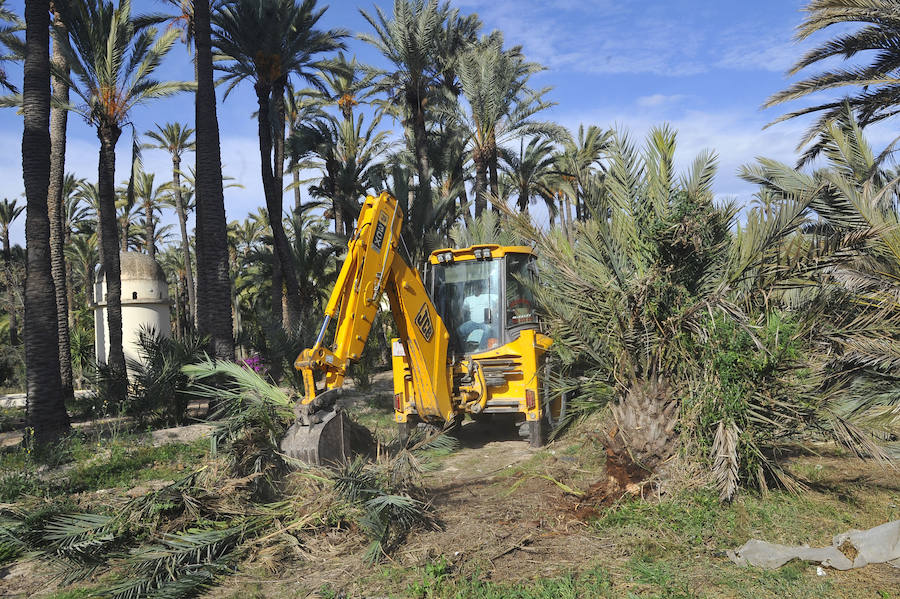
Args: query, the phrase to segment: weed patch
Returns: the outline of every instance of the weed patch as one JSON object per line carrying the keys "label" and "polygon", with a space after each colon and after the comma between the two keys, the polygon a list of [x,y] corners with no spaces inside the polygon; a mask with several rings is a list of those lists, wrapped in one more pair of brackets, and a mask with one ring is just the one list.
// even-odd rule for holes
{"label": "weed patch", "polygon": [[118,437],[110,440],[89,440],[79,435],[74,435],[52,449],[36,453],[27,448],[11,448],[0,454],[0,502],[13,502],[30,495],[48,498],[71,493],[95,491],[100,489],[132,486],[142,481],[153,479],[175,479],[208,457],[209,445],[207,440],[198,440],[190,444],[174,443],[155,447],[143,444],[140,438],[135,436]]}

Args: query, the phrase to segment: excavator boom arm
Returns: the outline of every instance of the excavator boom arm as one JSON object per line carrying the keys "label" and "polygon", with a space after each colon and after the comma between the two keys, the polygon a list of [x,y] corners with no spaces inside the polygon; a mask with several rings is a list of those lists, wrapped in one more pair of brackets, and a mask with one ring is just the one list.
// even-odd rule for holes
{"label": "excavator boom arm", "polygon": [[[295,362],[295,367],[302,372],[305,388],[304,405],[313,404],[317,395],[315,380],[317,372],[324,372],[326,389],[341,388],[350,363],[361,357],[384,292],[388,295],[393,316],[410,363],[411,375],[420,415],[448,420],[453,414],[447,358],[448,331],[438,315],[417,271],[408,265],[399,253],[402,213],[395,198],[383,191],[378,197],[368,196],[362,207],[356,229],[348,244],[348,252],[325,310],[324,322],[313,347],[302,351]],[[327,346],[324,341],[333,320],[335,328],[333,343]]]}

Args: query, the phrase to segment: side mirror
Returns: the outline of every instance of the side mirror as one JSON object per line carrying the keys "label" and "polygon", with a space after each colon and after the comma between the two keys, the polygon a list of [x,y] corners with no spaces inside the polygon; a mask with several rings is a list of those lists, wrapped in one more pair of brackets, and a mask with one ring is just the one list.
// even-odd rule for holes
{"label": "side mirror", "polygon": [[491,323],[492,321],[492,317],[491,310],[489,307],[485,308],[484,307],[483,322],[486,323]]}

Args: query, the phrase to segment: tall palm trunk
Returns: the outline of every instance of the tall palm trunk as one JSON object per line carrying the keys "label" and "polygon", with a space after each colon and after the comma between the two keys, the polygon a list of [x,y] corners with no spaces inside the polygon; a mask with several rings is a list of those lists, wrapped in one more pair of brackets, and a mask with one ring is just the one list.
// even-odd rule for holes
{"label": "tall palm trunk", "polygon": [[[106,283],[106,298],[107,324],[110,344],[106,363],[117,373],[125,374],[125,362],[122,341],[121,275],[115,199],[115,146],[122,132],[116,125],[102,125],[97,129],[101,144],[98,172],[99,218],[99,256]],[[127,246],[123,246],[123,251],[127,250]]]}
{"label": "tall palm trunk", "polygon": [[281,265],[276,255],[273,254],[272,273],[272,282],[270,298],[270,308],[273,320],[280,324],[283,324],[282,295],[283,297],[283,281]]}
{"label": "tall palm trunk", "polygon": [[[518,191],[517,204],[520,212],[527,213],[528,211],[529,200],[530,200],[528,191],[527,186],[523,185]],[[550,222],[551,228],[553,223],[553,218],[551,213],[550,218]]]}
{"label": "tall palm trunk", "polygon": [[499,197],[498,157],[496,145],[496,140],[494,135],[492,132],[491,141],[491,151],[489,161],[489,168],[490,186],[491,194],[495,197]]}
{"label": "tall palm trunk", "polygon": [[186,320],[190,321],[192,329],[196,322],[196,301],[193,272],[191,261],[190,246],[187,229],[186,214],[184,207],[180,181],[180,156],[173,154],[173,179],[176,211],[179,222],[181,237],[181,246],[185,268],[186,285],[188,297],[189,316]]}
{"label": "tall palm trunk", "polygon": [[[278,170],[278,156],[276,151],[274,168],[272,163],[273,149],[274,151],[270,111],[270,89],[257,84],[258,112],[258,127],[263,185],[275,253],[275,257],[281,266],[281,272],[286,289],[288,304],[292,316],[299,316],[302,311],[298,280],[292,266],[290,248],[281,217],[282,211],[281,190],[277,182],[284,180],[280,176],[276,178],[274,171]],[[290,322],[285,324],[289,329],[292,325]]]}
{"label": "tall palm trunk", "polygon": [[196,244],[198,271],[196,302],[198,328],[200,333],[209,336],[215,357],[227,360],[234,360],[234,346],[230,307],[230,277],[227,244],[227,230],[222,179],[221,155],[212,62],[209,0],[193,0],[197,74],[197,90],[195,100],[196,140]]}
{"label": "tall palm trunk", "polygon": [[[299,212],[302,206],[301,192],[300,187],[300,179],[299,168],[295,166],[295,167],[291,169],[293,194],[294,194],[294,211]],[[294,124],[293,120],[288,120],[287,129],[287,139],[290,139],[294,133]]]}
{"label": "tall palm trunk", "polygon": [[466,209],[468,201],[467,193],[465,187],[465,177],[462,160],[458,160],[452,170],[453,180],[460,183],[458,196],[459,210],[461,211]]}
{"label": "tall palm trunk", "polygon": [[[63,397],[67,399],[74,397],[73,376],[70,343],[68,289],[66,277],[67,273],[64,253],[65,229],[65,210],[63,194],[63,186],[65,175],[65,163],[67,116],[67,109],[52,109],[50,121],[50,141],[51,145],[49,186],[48,193],[48,214],[50,222],[50,246],[51,268],[55,289],[55,299],[58,323],[57,327],[60,371]],[[57,12],[54,17],[52,64],[61,71],[68,71],[66,60],[58,39],[67,34]],[[65,82],[57,77],[52,77],[52,90],[54,98],[61,104],[69,104],[69,89]]]}
{"label": "tall palm trunk", "polygon": [[27,396],[26,419],[37,443],[45,443],[55,440],[69,428],[69,419],[64,407],[59,369],[59,350],[57,340],[58,323],[50,256],[50,227],[47,205],[50,171],[50,115],[49,0],[30,0],[25,4],[26,32],[23,96],[24,128],[22,140],[22,163],[26,200],[26,250],[27,264],[25,286],[25,347]]}
{"label": "tall palm trunk", "polygon": [[[69,331],[75,326],[75,292],[73,280],[73,269],[71,263],[67,261],[65,267],[66,291],[66,300],[68,321]],[[69,245],[71,237],[66,230],[64,237],[64,244]]]}
{"label": "tall palm trunk", "polygon": [[422,100],[417,97],[412,101],[413,111],[413,121],[412,125],[418,185],[419,191],[419,196],[429,204],[431,191],[430,182],[430,166],[427,151],[427,136],[425,115],[425,111]]}
{"label": "tall palm trunk", "polygon": [[145,219],[145,248],[149,256],[155,259],[156,252],[155,243],[155,223],[153,219],[153,204],[152,199],[149,197],[144,200]]}
{"label": "tall palm trunk", "polygon": [[[242,328],[242,319],[236,284],[232,284],[230,288],[230,296],[232,309],[233,335],[236,340],[239,339]],[[231,272],[237,272],[238,267],[238,258],[236,248],[232,245],[229,249],[229,259]],[[247,359],[242,345],[236,342],[235,347],[236,358],[239,360]]]}
{"label": "tall palm trunk", "polygon": [[473,191],[475,195],[475,217],[479,217],[487,207],[487,198],[486,194],[487,190],[487,161],[484,152],[477,148],[473,153],[473,161],[475,169],[475,178]]}

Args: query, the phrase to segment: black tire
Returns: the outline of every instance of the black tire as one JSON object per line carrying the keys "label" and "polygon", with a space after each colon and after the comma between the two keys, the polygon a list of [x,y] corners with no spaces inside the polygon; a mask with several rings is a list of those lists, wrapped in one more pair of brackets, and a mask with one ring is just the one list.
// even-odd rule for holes
{"label": "black tire", "polygon": [[409,420],[406,422],[397,423],[397,429],[399,444],[400,448],[405,448],[407,446],[411,432],[416,425],[416,423]]}
{"label": "black tire", "polygon": [[542,420],[533,420],[528,422],[529,440],[530,447],[535,448],[542,448],[546,443],[546,430]]}

